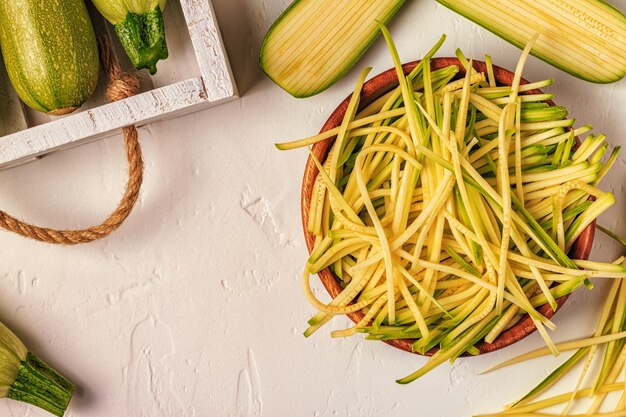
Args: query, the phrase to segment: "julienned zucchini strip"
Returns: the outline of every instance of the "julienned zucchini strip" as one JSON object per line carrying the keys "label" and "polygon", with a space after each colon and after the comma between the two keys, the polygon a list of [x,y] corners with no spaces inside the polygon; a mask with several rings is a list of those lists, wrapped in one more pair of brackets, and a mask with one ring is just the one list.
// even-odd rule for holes
{"label": "julienned zucchini strip", "polygon": [[580,0],[576,1],[558,0],[436,0],[440,3],[480,25],[518,47],[523,48],[536,33],[540,35],[531,53],[535,56],[579,78],[596,83],[611,83],[621,80],[626,73],[626,17],[616,8],[601,0]]}
{"label": "julienned zucchini strip", "polygon": [[377,21],[387,23],[403,4],[405,0],[295,0],[278,18],[265,36],[260,53],[260,65],[264,72],[277,84],[295,97],[306,97],[314,95],[326,89],[340,78],[352,67],[375,40],[379,33]]}
{"label": "julienned zucchini strip", "polygon": [[[617,416],[626,414],[626,386],[624,381],[617,382],[623,374],[626,360],[626,350],[624,340],[626,333],[626,279],[622,278],[614,280],[608,294],[594,333],[592,337],[562,344],[563,350],[567,348],[578,349],[576,353],[554,371],[521,399],[507,406],[505,411],[499,413],[482,415],[477,417],[528,415],[540,415],[541,410],[558,405],[564,406],[560,415],[570,416],[569,411],[572,406],[580,407],[576,400],[583,396],[591,398],[592,402],[586,401],[588,407],[585,415],[598,415]],[[532,402],[539,396],[569,373],[572,367],[584,357],[586,360],[577,382],[572,391],[559,395]],[[516,364],[547,353],[546,349],[539,349],[522,355],[490,368],[487,372],[506,366]],[[615,390],[623,391],[614,412],[598,413],[601,408],[607,409],[605,402],[608,393]],[[622,268],[626,265],[623,256],[614,262],[612,267],[609,263],[603,267],[607,269]],[[602,359],[601,367],[591,365],[595,359]],[[580,390],[582,383],[591,381],[592,386]],[[586,378],[589,372],[597,374],[591,378]],[[597,351],[597,347],[606,345],[606,349]]]}
{"label": "julienned zucchini strip", "polygon": [[[310,319],[305,335],[309,337],[337,314],[362,313],[362,318],[355,326],[331,332],[333,337],[344,337],[364,332],[369,340],[413,339],[413,350],[423,353],[436,346],[440,349],[422,368],[397,382],[409,383],[446,361],[453,361],[461,355],[480,353],[475,345],[484,339],[492,341],[524,315],[529,314],[552,353],[559,353],[548,332],[556,326],[536,309],[547,302],[555,309],[557,299],[584,285],[591,287],[590,278],[626,278],[625,266],[571,259],[566,252],[583,228],[615,202],[613,196],[595,187],[608,168],[615,160],[616,151],[609,154],[605,136],[587,136],[578,150],[573,150],[574,136],[588,132],[590,127],[566,131],[575,121],[565,118],[566,109],[548,106],[545,94],[526,95],[530,87],[519,84],[525,57],[521,57],[512,86],[494,86],[493,70],[483,74],[471,69],[472,61],[457,53],[463,67],[470,69],[462,79],[454,80],[458,66],[430,71],[430,60],[436,48],[406,77],[389,33],[382,25],[401,85],[356,113],[365,73],[360,78],[340,127],[310,138],[276,145],[280,150],[308,146],[338,135],[324,162],[311,157],[319,171],[311,198],[307,231],[317,239],[305,269],[303,283],[307,297],[320,312]],[[334,272],[343,289],[329,304],[320,301],[310,286],[310,276],[328,267]],[[547,79],[532,86],[547,86],[553,82]],[[586,202],[589,196],[597,197],[595,202]]]}

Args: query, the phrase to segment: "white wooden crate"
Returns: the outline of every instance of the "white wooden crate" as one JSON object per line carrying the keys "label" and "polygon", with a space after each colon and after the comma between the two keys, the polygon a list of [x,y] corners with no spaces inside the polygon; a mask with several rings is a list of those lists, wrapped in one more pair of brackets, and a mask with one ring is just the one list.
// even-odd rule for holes
{"label": "white wooden crate", "polygon": [[[19,101],[8,80],[4,67],[0,62],[0,170],[34,160],[51,152],[65,149],[119,133],[120,128],[130,125],[140,126],[155,120],[165,119],[206,108],[236,98],[237,91],[210,0],[169,0],[165,12],[166,31],[170,56],[167,60],[159,62],[157,75],[151,77],[145,70],[140,72],[141,94],[113,103],[107,103],[105,98],[106,78],[101,72],[99,84],[93,96],[77,111],[67,116],[54,117],[27,108]],[[131,66],[115,36],[113,28],[88,4],[97,34],[105,32],[110,34],[123,68],[129,70]]]}

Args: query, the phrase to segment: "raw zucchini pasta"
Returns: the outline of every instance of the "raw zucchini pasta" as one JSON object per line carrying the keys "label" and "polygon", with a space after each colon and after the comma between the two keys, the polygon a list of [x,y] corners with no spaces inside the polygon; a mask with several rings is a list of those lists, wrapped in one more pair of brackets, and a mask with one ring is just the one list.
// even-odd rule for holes
{"label": "raw zucchini pasta", "polygon": [[[590,131],[590,127],[575,128],[565,108],[548,104],[551,94],[537,93],[536,88],[550,86],[552,80],[522,85],[522,70],[533,45],[532,40],[522,54],[511,85],[497,85],[489,56],[484,73],[479,71],[458,51],[460,65],[431,70],[431,60],[444,38],[406,75],[387,29],[381,26],[395,64],[399,86],[358,111],[359,99],[369,68],[361,74],[340,126],[313,137],[276,145],[283,150],[309,146],[336,136],[325,160],[318,160],[312,151],[310,157],[320,172],[313,187],[308,213],[307,232],[315,236],[315,244],[304,270],[304,292],[319,312],[309,322],[308,337],[336,315],[359,312],[359,321],[350,328],[331,333],[336,338],[363,332],[371,340],[411,339],[414,352],[424,353],[439,347],[424,367],[397,382],[409,383],[440,364],[464,354],[478,354],[478,341],[490,343],[527,313],[554,355],[560,347],[552,342],[548,332],[556,326],[536,309],[547,302],[556,311],[557,299],[584,285],[591,287],[590,277],[625,278],[625,266],[572,259],[567,255],[577,238],[596,218],[616,202],[612,194],[596,187],[616,159],[618,148],[609,153],[604,135],[588,134],[577,148],[576,137]],[[344,289],[328,304],[318,300],[310,286],[310,275],[329,268]]]}

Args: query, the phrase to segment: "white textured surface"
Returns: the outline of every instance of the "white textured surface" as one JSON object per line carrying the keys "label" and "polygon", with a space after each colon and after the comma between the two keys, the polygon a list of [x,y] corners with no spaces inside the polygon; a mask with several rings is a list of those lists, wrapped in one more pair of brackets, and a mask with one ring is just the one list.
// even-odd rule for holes
{"label": "white textured surface", "polygon": [[[329,90],[308,100],[294,100],[264,77],[257,68],[257,52],[264,32],[287,4],[287,0],[226,0],[213,2],[243,98],[216,108],[141,128],[147,168],[141,202],[122,228],[106,240],[82,247],[51,247],[0,231],[0,319],[14,329],[36,353],[72,378],[81,388],[74,399],[68,417],[166,417],[394,416],[455,417],[496,410],[525,392],[564,359],[548,358],[485,376],[476,376],[476,372],[502,359],[541,344],[536,335],[511,348],[487,356],[446,364],[410,386],[397,386],[393,381],[423,364],[425,360],[358,337],[345,340],[330,340],[329,331],[349,324],[341,317],[308,340],[301,335],[312,312],[301,292],[300,275],[306,252],[299,222],[299,188],[306,152],[279,153],[271,145],[276,141],[302,137],[316,132],[334,107],[352,88],[358,69]],[[0,173],[1,208],[35,222],[58,227],[86,227],[106,216],[120,197],[126,169],[120,136],[45,157],[40,161]],[[513,68],[519,51],[431,1],[409,1],[390,27],[405,61],[420,57],[444,31],[450,36],[440,55],[450,55],[458,45],[469,56],[481,57],[487,51],[498,65]],[[557,102],[567,106],[581,123],[590,122],[614,144],[625,145],[626,82],[607,86],[591,85],[563,74],[532,58],[524,75],[533,80],[556,76]],[[589,334],[596,316],[598,303],[606,288],[599,281],[595,290],[576,293],[554,320],[560,326],[553,338],[563,340]],[[620,201],[601,222],[626,236],[625,154],[603,186],[614,191]],[[392,65],[380,39],[357,66],[373,65],[375,74]],[[0,416],[42,416],[46,413],[6,401],[0,401]],[[592,257],[605,260],[618,254],[618,247],[600,235]],[[626,0],[615,2],[624,11]]]}

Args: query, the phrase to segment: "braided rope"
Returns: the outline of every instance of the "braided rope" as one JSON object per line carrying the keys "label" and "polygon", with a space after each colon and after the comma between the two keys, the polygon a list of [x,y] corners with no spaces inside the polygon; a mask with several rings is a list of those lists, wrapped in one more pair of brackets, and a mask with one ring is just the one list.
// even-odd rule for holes
{"label": "braided rope", "polygon": [[[72,245],[91,242],[106,237],[120,226],[130,214],[138,198],[143,178],[143,171],[144,167],[141,148],[138,139],[138,133],[135,125],[122,128],[125,142],[126,153],[129,166],[129,173],[125,192],[118,206],[110,216],[99,225],[82,230],[57,230],[33,225],[20,220],[0,210],[0,227],[29,238],[48,243]],[[137,94],[140,84],[136,75],[123,72],[112,53],[109,38],[100,38],[99,43],[101,65],[110,82],[106,92],[108,100],[112,102],[118,101]]]}

